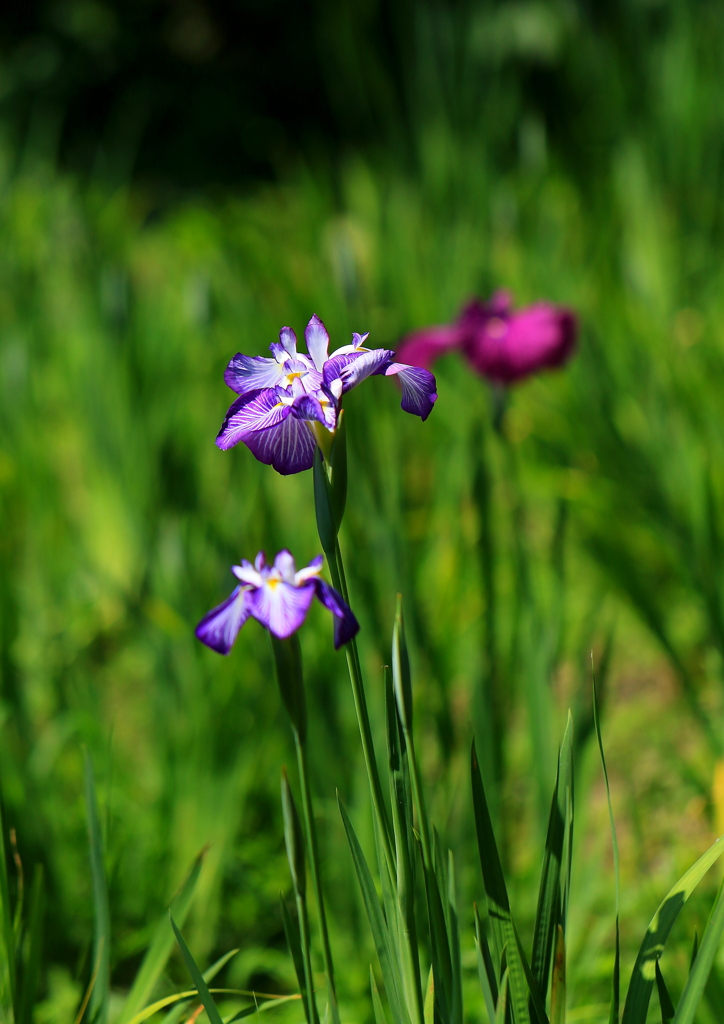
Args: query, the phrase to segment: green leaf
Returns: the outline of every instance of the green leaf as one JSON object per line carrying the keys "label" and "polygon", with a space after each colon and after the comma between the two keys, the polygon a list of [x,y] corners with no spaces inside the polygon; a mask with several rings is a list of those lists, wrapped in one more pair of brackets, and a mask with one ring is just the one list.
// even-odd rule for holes
{"label": "green leaf", "polygon": [[110,917],[104,865],[104,850],[99,818],[93,771],[90,757],[86,749],[85,754],[85,783],[93,892],[94,915],[93,962],[94,982],[90,999],[90,1015],[92,1020],[98,1024],[106,1024],[109,1009],[110,933]]}
{"label": "green leaf", "polygon": [[403,986],[390,942],[389,931],[366,859],[342,802],[338,796],[338,803],[359,883],[369,922],[376,948],[387,995],[396,1024],[408,1024],[409,1017],[402,994]]}
{"label": "green leaf", "polygon": [[720,837],[678,881],[669,892],[651,921],[636,958],[623,1013],[623,1024],[645,1024],[647,1012],[655,979],[655,965],[664,950],[667,939],[679,913],[695,888],[710,868],[724,852],[724,837]]}
{"label": "green leaf", "polygon": [[211,1024],[224,1024],[205,980],[179,930],[174,921],[173,917],[169,914],[172,927],[188,970]]}
{"label": "green leaf", "polygon": [[373,1008],[375,1020],[375,1024],[387,1024],[386,1018],[372,968],[370,965],[370,983]]}
{"label": "green leaf", "polygon": [[683,992],[673,1019],[673,1024],[694,1024],[695,1019],[724,931],[724,883],[722,883],[703,935],[696,959],[691,969]]}
{"label": "green leaf", "polygon": [[288,780],[286,769],[282,768],[281,792],[284,826],[285,843],[290,871],[295,892],[299,897],[304,898],[306,889],[305,848],[304,834]]}
{"label": "green leaf", "polygon": [[535,925],[531,966],[542,1000],[546,998],[556,933],[559,924],[566,925],[563,916],[561,874],[565,838],[568,830],[572,825],[569,816],[572,804],[573,768],[572,754],[573,744],[573,722],[569,711],[567,725],[559,752],[555,787],[551,804]]}
{"label": "green leaf", "polygon": [[300,934],[297,922],[292,918],[283,895],[280,893],[280,905],[284,929],[288,947],[291,955],[306,1014],[307,1003],[306,984]]}
{"label": "green leaf", "polygon": [[481,921],[477,904],[474,904],[474,911],[478,973],[479,979],[490,1024],[495,1021],[495,1007],[498,995],[497,981],[487,939],[484,928],[484,922]]}
{"label": "green leaf", "polygon": [[402,611],[402,596],[398,594],[392,645],[392,674],[394,691],[401,722],[406,733],[411,732],[413,712],[411,676],[409,658],[405,635]]}
{"label": "green leaf", "polygon": [[509,971],[506,967],[502,975],[501,980],[499,997],[496,1009],[495,1024],[506,1024],[507,1020],[508,1010],[509,982]]}
{"label": "green leaf", "polygon": [[336,558],[337,525],[335,519],[330,484],[319,447],[316,447],[314,452],[313,471],[313,479],[316,519],[319,538],[326,556],[330,562]]}
{"label": "green leaf", "polygon": [[[222,956],[203,972],[203,977],[208,985],[223,968],[239,951],[238,949],[232,949]],[[180,1003],[167,1013],[163,1020],[162,1024],[178,1024],[178,1021],[183,1017],[189,1000],[199,995],[195,989],[184,997],[184,1001]],[[136,1024],[138,1016],[127,1023],[129,1024]],[[219,990],[213,989],[211,994]],[[242,994],[252,994],[250,993],[239,993]]]}
{"label": "green leaf", "polygon": [[671,1024],[675,1013],[675,1009],[666,985],[661,971],[659,962],[657,960],[656,965],[656,981],[662,1018],[662,1024]]}
{"label": "green leaf", "polygon": [[[169,925],[168,917],[165,913],[154,929],[153,937],[118,1018],[118,1024],[125,1024],[146,1002],[151,995],[156,984],[166,966],[174,946],[174,934]],[[191,869],[180,890],[171,902],[170,912],[182,928],[190,907],[205,855],[206,848],[197,856]]]}
{"label": "green leaf", "polygon": [[518,941],[512,918],[508,896],[477,759],[474,741],[471,753],[471,767],[474,810],[478,848],[486,895],[494,949],[498,962],[502,962],[503,952],[506,948],[510,964],[508,982],[515,1024],[530,1024],[528,1005],[529,986],[520,956]]}
{"label": "green leaf", "polygon": [[566,1008],[566,972],[565,935],[562,925],[558,924],[556,932],[556,943],[552,969],[551,988],[550,1024],[565,1024]]}

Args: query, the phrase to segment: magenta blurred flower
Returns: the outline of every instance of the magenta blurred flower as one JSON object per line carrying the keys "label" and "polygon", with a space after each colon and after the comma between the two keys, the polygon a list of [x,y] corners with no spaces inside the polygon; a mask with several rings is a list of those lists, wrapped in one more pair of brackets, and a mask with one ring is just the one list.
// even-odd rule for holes
{"label": "magenta blurred flower", "polygon": [[499,291],[486,303],[474,300],[465,306],[454,324],[425,328],[407,336],[400,345],[397,356],[401,361],[429,369],[436,359],[452,349],[460,349],[477,372],[498,384],[512,384],[542,369],[560,367],[569,359],[575,349],[578,323],[572,311],[543,302],[513,312],[510,293]]}
{"label": "magenta blurred flower", "polygon": [[264,553],[260,551],[253,564],[245,560],[230,569],[240,583],[227,599],[208,613],[196,627],[196,636],[207,646],[224,655],[229,653],[241,628],[250,616],[255,618],[277,638],[285,639],[302,626],[314,598],[318,599],[335,617],[334,641],[335,649],[349,641],[360,629],[354,614],[338,592],[320,577],[324,557],[320,555],[304,568],[297,570],[293,555],[286,549],[279,552],[271,565],[267,564]]}

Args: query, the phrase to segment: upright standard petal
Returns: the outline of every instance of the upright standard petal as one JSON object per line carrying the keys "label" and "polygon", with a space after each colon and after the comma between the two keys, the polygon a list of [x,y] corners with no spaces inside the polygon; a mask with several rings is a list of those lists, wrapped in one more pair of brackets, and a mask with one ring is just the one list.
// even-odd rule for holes
{"label": "upright standard petal", "polygon": [[225,382],[233,391],[242,396],[265,388],[274,387],[279,384],[284,375],[284,370],[276,360],[260,356],[247,356],[238,352],[230,361],[224,373]]}
{"label": "upright standard petal", "polygon": [[277,637],[281,639],[287,638],[303,624],[315,593],[315,585],[311,582],[300,587],[296,587],[278,579],[267,580],[264,586],[250,594],[250,613]]}
{"label": "upright standard petal", "polygon": [[359,630],[359,625],[352,611],[337,591],[322,579],[315,579],[316,595],[319,601],[335,616],[334,631],[334,645],[336,650],[353,638]]}
{"label": "upright standard petal", "polygon": [[281,328],[279,337],[281,346],[290,355],[295,357],[297,353],[297,340],[296,335],[292,328],[287,326]]}
{"label": "upright standard petal", "polygon": [[223,655],[228,655],[241,628],[251,613],[249,605],[249,594],[239,586],[234,590],[229,598],[221,604],[210,611],[201,621],[196,628],[195,634],[199,640],[212,649]]}
{"label": "upright standard petal", "polygon": [[402,388],[402,397],[401,406],[404,411],[419,416],[424,422],[429,415],[437,398],[436,383],[434,375],[424,368],[407,365],[395,362],[390,364],[384,371],[386,376],[397,375]]}
{"label": "upright standard petal", "polygon": [[267,430],[281,423],[290,414],[290,406],[280,403],[276,390],[271,388],[258,392],[253,392],[237,399],[229,409],[216,439],[216,446],[223,450],[227,450],[241,441],[246,442],[248,435],[254,432]]}
{"label": "upright standard petal", "polygon": [[305,339],[307,346],[308,352],[317,370],[321,372],[328,355],[329,340],[329,336],[325,326],[321,319],[315,313],[311,318],[305,330]]}
{"label": "upright standard petal", "polygon": [[279,573],[284,581],[291,585],[295,585],[296,570],[296,566],[294,558],[288,549],[282,549],[275,558],[273,566]]}
{"label": "upright standard petal", "polygon": [[242,440],[258,460],[272,467],[284,476],[312,468],[316,443],[307,422],[290,415],[291,407],[285,406],[287,416],[276,425],[264,430],[257,431],[244,436]]}

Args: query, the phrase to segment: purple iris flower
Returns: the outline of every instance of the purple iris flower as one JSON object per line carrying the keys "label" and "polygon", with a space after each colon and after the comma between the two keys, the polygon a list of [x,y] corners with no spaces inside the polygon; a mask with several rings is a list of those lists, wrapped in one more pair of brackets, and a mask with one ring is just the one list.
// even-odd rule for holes
{"label": "purple iris flower", "polygon": [[427,369],[396,362],[392,350],[365,348],[367,334],[353,334],[353,342],[328,355],[329,337],[323,322],[314,314],[304,331],[308,354],[298,353],[296,335],[290,327],[282,327],[279,342],[270,346],[274,358],[237,354],[231,359],[225,372],[225,382],[239,396],[230,407],[216,440],[217,447],[226,450],[242,441],[260,461],[287,475],[311,468],[317,442],[322,449],[337,427],[343,395],[371,375],[397,376],[402,388],[402,409],[426,420],[437,397],[435,378]]}
{"label": "purple iris flower", "polygon": [[195,631],[198,639],[214,650],[225,655],[229,653],[241,628],[249,617],[254,617],[276,637],[282,639],[289,637],[303,624],[315,596],[335,617],[334,644],[337,649],[352,638],[359,631],[359,625],[352,611],[336,590],[320,578],[323,556],[317,557],[297,572],[294,558],[288,550],[282,550],[277,555],[272,565],[268,565],[263,551],[258,554],[253,565],[245,560],[230,569],[240,582],[228,599],[210,611],[201,621]]}
{"label": "purple iris flower", "polygon": [[454,324],[429,327],[413,333],[403,340],[398,352],[399,358],[411,360],[424,367],[429,367],[438,357],[453,349],[460,349],[476,371],[493,382],[506,385],[514,383],[542,369],[560,367],[570,358],[576,346],[577,322],[573,311],[544,302],[514,311],[510,294],[500,290],[486,303],[475,300],[464,307]]}

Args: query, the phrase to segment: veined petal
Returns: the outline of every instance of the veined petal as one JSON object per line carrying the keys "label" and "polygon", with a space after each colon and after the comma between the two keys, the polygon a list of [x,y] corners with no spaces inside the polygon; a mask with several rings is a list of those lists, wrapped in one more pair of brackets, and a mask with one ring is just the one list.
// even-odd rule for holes
{"label": "veined petal", "polygon": [[[270,428],[247,434],[242,440],[259,461],[271,466],[283,475],[288,475],[312,468],[316,443],[307,422],[287,414],[285,419]],[[288,414],[292,408],[287,405],[284,412]]]}
{"label": "veined petal", "polygon": [[305,330],[305,340],[309,354],[313,361],[316,368],[321,372],[328,355],[329,340],[329,336],[325,326],[321,319],[315,313],[311,318]]}
{"label": "veined petal", "polygon": [[394,354],[391,350],[381,349],[375,349],[363,352],[355,359],[347,364],[340,372],[344,392],[349,391],[369,376],[384,371]]}
{"label": "veined petal", "polygon": [[255,559],[254,564],[255,569],[259,572],[265,567],[266,563],[266,557],[264,551],[260,551],[257,555]]}
{"label": "veined petal", "polygon": [[235,589],[227,600],[213,609],[201,620],[196,629],[195,634],[199,640],[212,649],[224,655],[229,653],[241,628],[251,613],[249,605],[249,594],[239,586]]}
{"label": "veined petal", "polygon": [[301,569],[296,573],[295,580],[295,585],[299,586],[303,583],[317,576],[320,572],[323,565],[324,559],[324,555],[318,555],[305,567]]}
{"label": "veined petal", "polygon": [[420,416],[423,421],[428,417],[437,398],[435,377],[432,373],[425,369],[395,362],[390,364],[384,371],[386,376],[397,375],[402,387],[402,399],[401,406],[404,411]]}
{"label": "veined petal", "polygon": [[280,403],[275,389],[270,388],[259,392],[255,392],[238,398],[229,409],[216,440],[216,446],[223,450],[228,450],[240,441],[245,441],[250,433],[265,430],[278,424],[289,416],[290,408]]}
{"label": "veined petal", "polygon": [[291,327],[285,326],[280,331],[280,342],[284,350],[293,357],[296,357],[297,353],[297,339],[295,333]]}
{"label": "veined petal", "polygon": [[325,581],[318,578],[315,581],[315,590],[318,600],[335,616],[334,633],[334,640],[335,650],[353,638],[359,630],[359,625],[354,614],[338,592]]}
{"label": "veined petal", "polygon": [[263,582],[262,576],[248,560],[243,560],[241,564],[232,566],[231,570],[234,576],[241,582],[257,588],[261,586]]}
{"label": "veined petal", "polygon": [[326,419],[323,408],[319,400],[316,396],[309,394],[302,394],[294,400],[291,409],[294,416],[299,419],[308,421],[317,420],[326,425]]}
{"label": "veined petal", "polygon": [[287,549],[283,549],[277,555],[274,561],[274,567],[281,575],[283,581],[291,585],[295,585],[296,567],[295,561],[291,553]]}
{"label": "veined petal", "polygon": [[250,599],[250,613],[277,637],[281,639],[288,637],[298,629],[304,621],[315,593],[315,587],[313,583],[306,584],[301,587],[296,587],[280,580],[270,580],[261,588],[252,593]]}
{"label": "veined petal", "polygon": [[224,378],[227,385],[238,394],[243,396],[262,389],[276,386],[284,376],[284,371],[276,360],[260,356],[247,356],[238,352],[230,361],[224,373]]}

